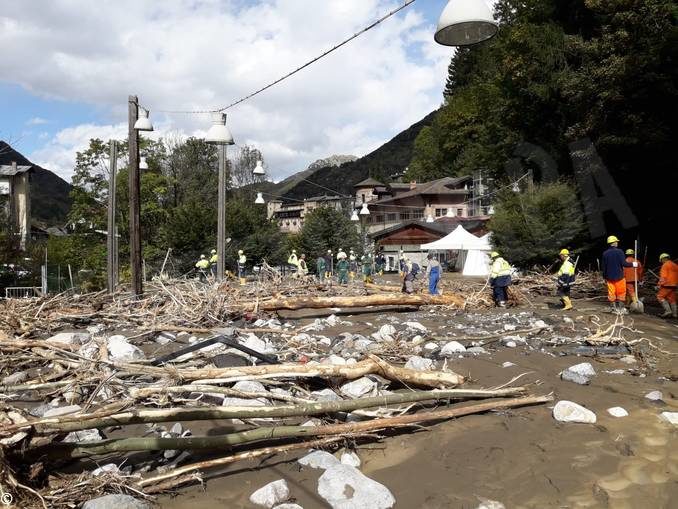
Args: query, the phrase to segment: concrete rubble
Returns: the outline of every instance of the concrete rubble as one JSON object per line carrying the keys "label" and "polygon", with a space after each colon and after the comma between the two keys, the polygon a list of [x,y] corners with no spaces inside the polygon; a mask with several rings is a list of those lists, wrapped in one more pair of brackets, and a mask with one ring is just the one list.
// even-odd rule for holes
{"label": "concrete rubble", "polygon": [[566,400],[562,400],[557,402],[557,403],[553,409],[553,416],[558,422],[575,423],[579,423],[596,424],[596,417],[595,413],[576,403]]}
{"label": "concrete rubble", "polygon": [[286,480],[282,479],[268,484],[255,491],[249,498],[250,502],[256,505],[270,509],[288,500],[290,496],[290,492]]}

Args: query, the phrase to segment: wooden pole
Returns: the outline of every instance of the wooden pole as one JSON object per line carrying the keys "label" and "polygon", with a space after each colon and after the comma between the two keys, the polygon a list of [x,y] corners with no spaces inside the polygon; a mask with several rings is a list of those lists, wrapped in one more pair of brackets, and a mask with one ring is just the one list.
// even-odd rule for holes
{"label": "wooden pole", "polygon": [[217,144],[218,158],[218,219],[217,252],[217,272],[216,277],[218,281],[222,281],[224,277],[225,267],[225,233],[226,211],[225,207],[226,183],[226,144]]}
{"label": "wooden pole", "polygon": [[116,262],[115,252],[116,248],[116,191],[117,155],[117,145],[115,140],[110,140],[109,171],[110,172],[109,179],[108,214],[107,235],[107,289],[109,293],[114,293],[116,284],[115,276],[116,268],[115,266]]}
{"label": "wooden pole", "polygon": [[138,100],[137,96],[130,95],[128,99],[128,117],[129,129],[128,134],[129,156],[129,203],[130,215],[129,219],[130,235],[131,288],[134,295],[139,296],[143,294],[143,288],[141,258],[140,202],[139,148],[138,145],[138,134],[134,127],[135,123],[138,118]]}

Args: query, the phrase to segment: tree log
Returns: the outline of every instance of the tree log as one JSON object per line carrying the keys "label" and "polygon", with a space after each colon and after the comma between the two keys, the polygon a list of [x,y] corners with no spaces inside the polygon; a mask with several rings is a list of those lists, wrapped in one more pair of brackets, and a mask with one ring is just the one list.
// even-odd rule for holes
{"label": "tree log", "polygon": [[310,365],[287,364],[222,368],[203,368],[199,369],[145,366],[140,364],[119,363],[114,366],[118,369],[118,376],[129,375],[141,375],[180,379],[189,381],[235,377],[243,377],[265,375],[273,377],[280,377],[291,378],[297,377],[304,378],[312,377],[354,379],[370,374],[378,374],[390,379],[411,385],[437,388],[458,386],[464,382],[464,377],[456,373],[445,371],[419,371],[411,369],[395,367],[371,355],[370,358],[351,365]]}
{"label": "tree log", "polygon": [[[110,415],[90,418],[69,415],[68,422],[63,422],[57,417],[43,419],[13,426],[12,431],[32,427],[37,435],[76,431],[114,426],[148,423],[226,419],[281,418],[290,417],[313,416],[339,412],[346,412],[375,407],[387,407],[400,404],[427,401],[454,399],[476,399],[517,396],[525,393],[527,389],[519,387],[496,390],[466,390],[460,389],[429,391],[419,391],[347,400],[314,402],[302,404],[258,407],[243,406],[225,407],[205,407],[154,409],[134,409]],[[0,433],[6,431],[0,426]],[[189,385],[185,390],[190,391]]]}
{"label": "tree log", "polygon": [[457,417],[497,410],[544,403],[553,401],[553,396],[534,396],[498,401],[492,401],[464,406],[456,406],[448,409],[394,417],[374,419],[369,421],[320,426],[292,426],[262,427],[251,430],[219,436],[208,436],[177,438],[127,438],[75,443],[53,443],[48,445],[16,451],[15,455],[29,461],[39,458],[46,459],[55,458],[74,459],[112,453],[155,450],[217,450],[264,440],[355,434],[389,428],[408,427],[418,423],[445,420]]}
{"label": "tree log", "polygon": [[[342,308],[399,305],[417,306],[428,305],[452,305],[460,308],[464,307],[465,299],[457,294],[435,295],[395,293],[385,293],[365,296],[338,296],[326,297],[322,296],[296,297],[281,297],[259,302],[258,309],[262,311],[291,310],[329,308]],[[250,312],[254,310],[255,303],[242,304],[241,310]]]}

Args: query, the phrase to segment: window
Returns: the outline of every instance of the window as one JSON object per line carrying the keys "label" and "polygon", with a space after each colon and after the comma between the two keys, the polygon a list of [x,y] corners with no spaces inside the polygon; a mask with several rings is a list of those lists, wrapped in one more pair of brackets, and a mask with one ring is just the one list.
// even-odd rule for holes
{"label": "window", "polygon": [[415,211],[412,214],[412,218],[415,219],[420,219],[424,217],[424,210],[420,209]]}
{"label": "window", "polygon": [[400,215],[400,220],[402,221],[409,220],[410,218],[410,213],[408,212],[401,212]]}
{"label": "window", "polygon": [[458,208],[457,211],[457,216],[463,217],[461,216],[465,215],[463,214],[463,210],[462,208]]}
{"label": "window", "polygon": [[446,213],[447,209],[441,208],[436,208],[435,211],[435,217],[441,217],[446,215]]}
{"label": "window", "polygon": [[397,221],[397,214],[395,213],[388,213],[387,216],[387,221],[389,222],[393,222]]}
{"label": "window", "polygon": [[366,197],[365,193],[362,193],[362,203],[365,203],[366,199],[365,197]]}
{"label": "window", "polygon": [[375,222],[380,223],[384,222],[384,215],[382,214],[378,214],[380,215],[376,215]]}

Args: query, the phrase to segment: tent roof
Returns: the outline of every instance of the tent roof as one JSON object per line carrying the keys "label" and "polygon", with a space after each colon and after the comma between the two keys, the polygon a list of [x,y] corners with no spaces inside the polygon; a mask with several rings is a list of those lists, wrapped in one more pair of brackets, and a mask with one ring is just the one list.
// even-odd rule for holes
{"label": "tent roof", "polygon": [[487,236],[480,238],[470,233],[459,224],[456,229],[446,236],[434,242],[423,244],[419,247],[423,250],[490,250],[491,248]]}

